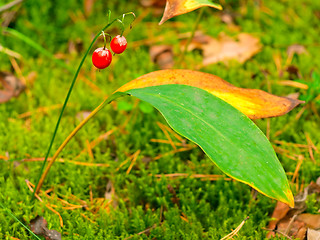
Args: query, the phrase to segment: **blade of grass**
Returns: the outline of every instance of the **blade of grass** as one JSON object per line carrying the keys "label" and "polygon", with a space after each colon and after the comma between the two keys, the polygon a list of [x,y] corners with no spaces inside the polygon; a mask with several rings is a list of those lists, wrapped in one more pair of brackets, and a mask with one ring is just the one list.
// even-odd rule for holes
{"label": "blade of grass", "polygon": [[33,233],[30,229],[17,218],[10,210],[1,203],[0,202],[0,207],[4,209],[3,210],[7,212],[13,219],[23,226],[26,230],[30,232],[30,234],[34,236],[36,239],[41,240],[38,236]]}

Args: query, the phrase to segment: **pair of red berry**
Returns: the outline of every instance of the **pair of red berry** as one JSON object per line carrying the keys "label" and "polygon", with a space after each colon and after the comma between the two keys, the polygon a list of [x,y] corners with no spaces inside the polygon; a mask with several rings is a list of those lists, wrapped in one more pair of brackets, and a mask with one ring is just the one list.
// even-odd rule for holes
{"label": "pair of red berry", "polygon": [[[100,47],[102,48],[98,48],[93,52],[92,59],[93,65],[99,69],[103,69],[109,66],[112,60],[112,55],[110,51],[106,48],[104,47]],[[110,47],[112,51],[116,54],[120,54],[126,50],[127,44],[126,38],[123,36],[118,35],[112,39],[110,43]]]}

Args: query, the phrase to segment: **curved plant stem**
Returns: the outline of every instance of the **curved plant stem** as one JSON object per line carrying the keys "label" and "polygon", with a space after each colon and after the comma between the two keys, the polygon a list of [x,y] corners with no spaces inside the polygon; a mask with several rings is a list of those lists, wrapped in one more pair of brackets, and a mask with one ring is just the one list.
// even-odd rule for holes
{"label": "curved plant stem", "polygon": [[191,42],[195,35],[195,33],[197,29],[199,24],[204,11],[204,10],[203,6],[199,11],[198,15],[193,27],[190,37],[188,38],[187,42],[178,62],[178,66],[180,66],[183,61],[188,48]]}
{"label": "curved plant stem", "polygon": [[35,194],[38,194],[45,179],[51,167],[55,161],[59,154],[64,148],[67,144],[80,129],[92,118],[103,108],[106,103],[111,102],[107,100],[109,99],[107,98],[105,98],[102,103],[89,114],[68,136],[57,150],[50,161],[49,162],[46,168],[42,174],[35,189]]}
{"label": "curved plant stem", "polygon": [[[98,32],[95,37],[92,41],[85,54],[82,59],[76,72],[73,79],[66,97],[62,108],[52,136],[47,153],[46,154],[45,159],[42,165],[38,179],[37,183],[35,188],[38,190],[41,189],[38,187],[40,179],[49,155],[54,141],[56,136],[57,131],[59,127],[61,119],[65,109],[70,96],[77,78],[81,68],[85,60],[85,59],[93,45],[100,35],[100,33],[106,29],[116,21],[117,21],[117,18],[115,19],[109,23]],[[33,196],[33,200],[35,195],[37,192],[36,190],[34,195]]]}

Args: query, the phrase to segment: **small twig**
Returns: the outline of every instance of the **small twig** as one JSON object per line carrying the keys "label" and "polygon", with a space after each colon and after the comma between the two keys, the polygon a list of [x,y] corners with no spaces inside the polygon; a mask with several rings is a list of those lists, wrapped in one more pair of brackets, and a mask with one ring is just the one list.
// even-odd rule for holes
{"label": "small twig", "polygon": [[246,222],[249,217],[248,215],[240,224],[237,228],[230,233],[224,237],[219,240],[222,240],[229,239],[235,236],[243,226],[245,222]]}
{"label": "small twig", "polygon": [[188,151],[191,150],[197,146],[193,146],[195,147],[183,147],[176,150],[174,150],[167,152],[163,154],[161,154],[153,158],[153,160],[157,160],[165,156],[166,156],[180,152]]}
{"label": "small twig", "polygon": [[290,221],[286,229],[284,234],[287,235],[289,232],[291,228],[293,223],[298,215],[296,213],[290,220]]}
{"label": "small twig", "polygon": [[138,156],[139,156],[140,152],[141,152],[140,149],[138,150],[132,155],[132,159],[131,163],[126,172],[127,176],[129,174],[134,165],[136,161]]}
{"label": "small twig", "polygon": [[163,125],[160,125],[157,121],[157,124],[163,132],[167,138],[170,144],[174,150],[178,150],[177,149],[171,138],[169,134],[166,130]]}
{"label": "small twig", "polygon": [[280,230],[271,229],[261,228],[264,230],[272,232],[277,233],[291,240],[292,240],[292,238],[286,234],[279,231]]}
{"label": "small twig", "polygon": [[22,0],[16,0],[14,1],[13,1],[7,4],[2,6],[1,8],[0,6],[0,12],[6,11],[7,10],[12,7],[24,1]]}
{"label": "small twig", "polygon": [[137,235],[141,235],[148,232],[153,229],[158,225],[154,224],[153,226],[142,231],[138,233],[128,237],[123,240],[127,240],[132,238]]}
{"label": "small twig", "polygon": [[302,155],[299,155],[298,160],[298,164],[297,162],[296,168],[293,175],[291,182],[294,183],[294,182],[298,175],[298,173],[303,162],[304,158]]}

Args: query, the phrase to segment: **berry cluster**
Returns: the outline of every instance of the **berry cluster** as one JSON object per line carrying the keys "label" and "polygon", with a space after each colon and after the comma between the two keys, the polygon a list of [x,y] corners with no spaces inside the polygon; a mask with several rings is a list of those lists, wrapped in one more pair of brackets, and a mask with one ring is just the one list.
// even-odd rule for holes
{"label": "berry cluster", "polygon": [[[104,46],[105,47],[98,48],[93,52],[92,57],[92,62],[95,67],[99,69],[103,69],[109,66],[112,60],[112,55],[110,51]],[[127,46],[127,41],[125,37],[123,36],[118,35],[112,39],[110,43],[110,47],[114,54],[120,54],[125,51],[125,50]]]}

